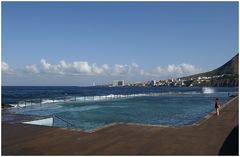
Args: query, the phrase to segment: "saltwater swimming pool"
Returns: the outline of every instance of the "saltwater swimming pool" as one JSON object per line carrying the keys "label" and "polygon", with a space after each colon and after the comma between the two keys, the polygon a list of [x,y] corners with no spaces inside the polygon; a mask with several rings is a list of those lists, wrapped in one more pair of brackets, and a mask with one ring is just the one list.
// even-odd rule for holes
{"label": "saltwater swimming pool", "polygon": [[[165,92],[152,92],[143,94],[131,94],[123,96],[120,95],[113,97],[113,95],[100,97],[97,96],[84,100],[80,98],[76,101],[49,103],[42,105],[37,105],[30,107],[15,108],[10,111],[20,114],[32,115],[47,116],[53,117],[54,124],[52,125],[59,127],[65,127],[78,128],[84,130],[92,130],[113,123],[134,123],[160,125],[169,125],[176,126],[192,124],[197,122],[210,112],[214,110],[215,97],[219,97],[222,105],[229,100],[228,94],[228,90],[215,90],[211,88],[202,90],[198,90],[179,92],[181,91],[173,92],[175,91]],[[66,123],[72,124],[67,126]]]}

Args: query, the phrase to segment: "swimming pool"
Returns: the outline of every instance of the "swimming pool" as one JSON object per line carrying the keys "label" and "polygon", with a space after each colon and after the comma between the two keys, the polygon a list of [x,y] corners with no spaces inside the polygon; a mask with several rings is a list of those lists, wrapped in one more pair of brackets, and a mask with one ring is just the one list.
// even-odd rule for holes
{"label": "swimming pool", "polygon": [[164,125],[178,126],[196,123],[210,112],[214,110],[215,97],[219,97],[221,104],[223,104],[230,99],[227,91],[215,92],[191,91],[181,92],[156,93],[151,93],[139,94],[128,96],[117,96],[113,98],[100,99],[96,97],[85,101],[73,101],[65,102],[47,103],[43,105],[38,105],[30,107],[15,108],[11,111],[19,114],[45,116],[53,117],[54,121],[53,126],[60,127],[65,127],[76,128],[87,131],[108,125],[114,123],[137,123],[141,124]]}

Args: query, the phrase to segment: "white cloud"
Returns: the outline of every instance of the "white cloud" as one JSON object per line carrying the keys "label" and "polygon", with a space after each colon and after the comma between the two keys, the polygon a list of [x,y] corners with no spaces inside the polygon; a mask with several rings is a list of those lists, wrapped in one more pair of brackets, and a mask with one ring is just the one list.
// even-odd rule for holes
{"label": "white cloud", "polygon": [[80,73],[85,74],[91,74],[92,72],[92,67],[87,63],[89,62],[83,61],[77,61],[73,62],[73,64],[69,64],[72,69],[73,67],[73,70],[77,71],[75,72],[82,74]]}
{"label": "white cloud", "polygon": [[62,66],[60,64],[54,65],[52,65],[48,63],[47,62],[45,59],[41,59],[40,63],[41,61],[41,70],[46,73],[55,74],[64,74],[64,72]]}
{"label": "white cloud", "polygon": [[128,65],[125,65],[115,64],[112,71],[113,71],[112,75],[124,75],[128,74],[128,67],[129,69]]}
{"label": "white cloud", "polygon": [[25,68],[26,72],[32,73],[35,74],[39,73],[39,71],[36,65],[26,65]]}
{"label": "white cloud", "polygon": [[129,67],[129,72],[132,74],[145,75],[145,71],[139,67],[139,65],[135,63],[132,63]]}
{"label": "white cloud", "polygon": [[192,74],[196,73],[201,72],[201,69],[197,68],[193,65],[187,64],[183,64],[181,65],[183,70],[183,71],[187,73],[188,75],[188,73]]}
{"label": "white cloud", "polygon": [[9,70],[9,66],[6,62],[2,62],[2,71],[8,71]]}
{"label": "white cloud", "polygon": [[[193,65],[189,64],[185,64],[185,63],[177,65],[173,64],[163,67],[158,66],[148,71],[142,69],[137,63],[125,64],[116,64],[111,66],[107,64],[100,65],[94,64],[96,63],[91,64],[86,61],[75,61],[68,63],[63,60],[60,60],[58,64],[54,64],[48,63],[45,59],[41,59],[40,64],[35,65],[26,65],[24,70],[34,74],[43,73],[51,74],[70,75],[75,75],[98,76],[129,76],[134,77],[141,76],[150,77],[165,78],[169,78],[185,76],[201,72],[201,70]],[[5,70],[9,68],[7,64],[3,62],[1,68]]]}
{"label": "white cloud", "polygon": [[109,69],[109,66],[106,64],[101,65],[103,66],[97,66],[99,65],[95,64],[90,65],[88,62],[84,61],[75,61],[71,63],[67,63],[63,60],[60,61],[59,64],[52,64],[48,63],[45,59],[41,59],[40,63],[39,68],[42,72],[50,74],[61,74],[80,75],[102,75],[106,73]]}
{"label": "white cloud", "polygon": [[67,63],[63,60],[60,61],[59,64],[52,64],[48,63],[45,59],[43,59],[40,61],[39,70],[40,68],[42,72],[50,74],[63,74],[82,75],[108,75],[112,76],[127,75],[134,75],[138,74],[142,75],[144,74],[144,70],[140,69],[138,65],[135,63],[129,64],[131,65],[123,64],[125,65],[119,64],[114,64],[116,65],[110,67],[108,64],[98,65],[94,63],[95,64],[90,64],[86,61],[75,61],[71,63]]}
{"label": "white cloud", "polygon": [[198,73],[202,71],[201,69],[195,67],[194,65],[188,64],[183,63],[183,64],[176,65],[174,64],[168,65],[167,67],[163,68],[159,66],[158,66],[152,71],[151,71],[150,75],[156,76],[171,77],[178,77],[190,75]]}
{"label": "white cloud", "polygon": [[2,67],[2,72],[6,74],[13,74],[13,69],[9,68],[11,67],[5,62],[3,60],[1,65]]}
{"label": "white cloud", "polygon": [[112,70],[111,76],[112,75],[116,76],[121,75],[145,75],[145,71],[139,67],[139,65],[135,63],[133,63],[129,65],[125,64],[123,65],[119,64],[115,64]]}
{"label": "white cloud", "polygon": [[98,67],[95,63],[94,65],[93,63],[92,68],[93,73],[98,74],[103,74],[104,72],[104,68],[100,67]]}
{"label": "white cloud", "polygon": [[108,70],[110,68],[107,64],[103,64],[102,67],[104,70]]}

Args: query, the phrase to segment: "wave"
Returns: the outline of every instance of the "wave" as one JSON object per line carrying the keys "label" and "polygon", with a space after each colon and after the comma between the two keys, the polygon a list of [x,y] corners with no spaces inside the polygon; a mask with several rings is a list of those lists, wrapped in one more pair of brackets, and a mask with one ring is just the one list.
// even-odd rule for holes
{"label": "wave", "polygon": [[211,94],[215,92],[213,88],[207,87],[203,87],[202,90],[203,93],[206,94]]}

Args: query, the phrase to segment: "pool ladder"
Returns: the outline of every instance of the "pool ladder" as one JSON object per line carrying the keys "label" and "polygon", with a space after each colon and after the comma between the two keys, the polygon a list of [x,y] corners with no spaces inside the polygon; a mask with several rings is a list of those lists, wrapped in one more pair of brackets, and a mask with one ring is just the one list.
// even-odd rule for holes
{"label": "pool ladder", "polygon": [[62,122],[64,122],[66,124],[67,128],[71,128],[76,126],[75,125],[68,121],[56,115],[52,115],[53,119],[53,127],[55,123],[55,119],[54,121],[55,118],[61,121]]}

